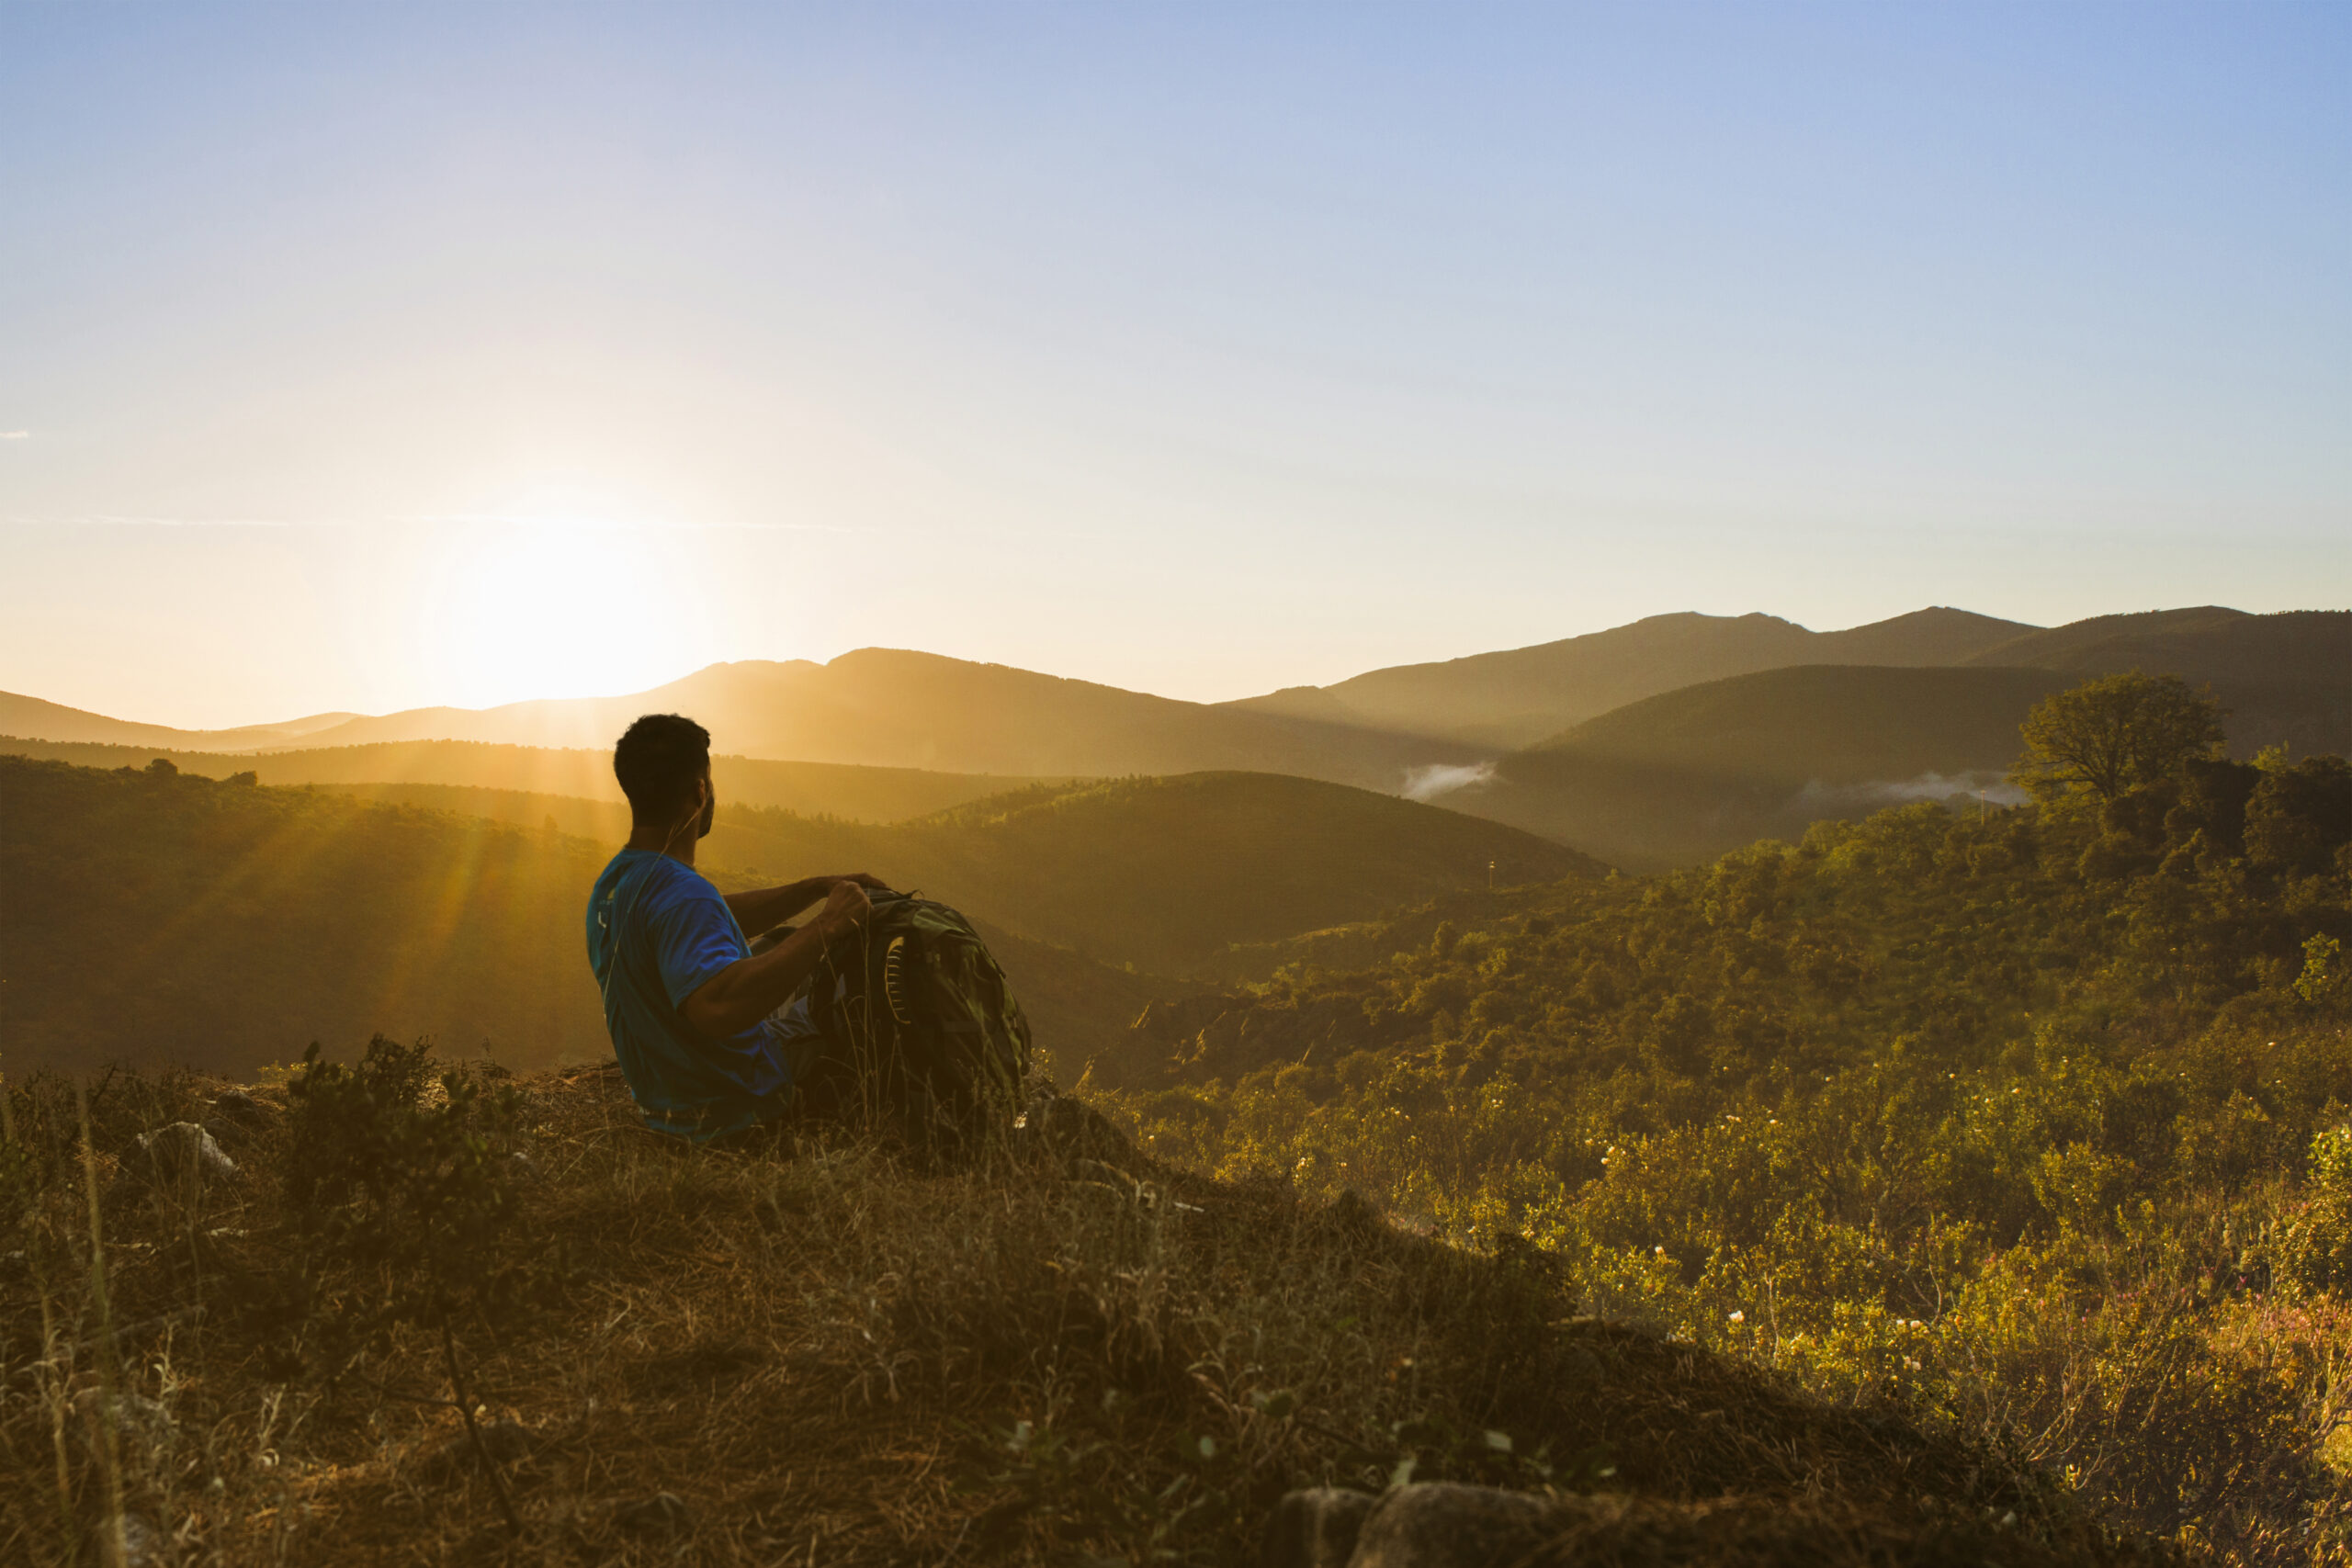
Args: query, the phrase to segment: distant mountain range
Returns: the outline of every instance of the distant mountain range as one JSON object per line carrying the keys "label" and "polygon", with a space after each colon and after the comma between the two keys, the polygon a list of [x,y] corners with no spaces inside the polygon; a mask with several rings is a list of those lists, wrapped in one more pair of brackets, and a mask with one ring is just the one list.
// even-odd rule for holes
{"label": "distant mountain range", "polygon": [[1528,745],[1610,709],[1679,687],[1758,671],[1802,664],[1955,665],[2040,628],[1939,606],[1842,631],[1821,633],[1765,614],[1722,617],[1686,613],[1654,616],[1605,631],[1523,649],[1374,671],[1329,687],[1295,687],[1230,705],[1243,709],[1457,739],[1500,750]]}
{"label": "distant mountain range", "polygon": [[349,712],[322,714],[278,724],[215,730],[192,730],[122,720],[24,695],[0,692],[0,735],[53,741],[127,745],[205,751],[233,752],[301,744],[306,738],[361,717]]}
{"label": "distant mountain range", "polygon": [[[482,710],[430,707],[371,718],[335,715],[238,730],[195,732],[125,723],[28,698],[0,695],[0,734],[189,753],[250,753],[270,782],[415,783],[611,795],[598,759],[638,713],[683,710],[708,725],[722,753],[721,793],[738,800],[888,821],[992,793],[1017,780],[1237,772],[1285,774],[1442,802],[1639,867],[1686,860],[1854,807],[1856,790],[1909,791],[2002,770],[2017,752],[2016,723],[2039,694],[2089,675],[2139,667],[2209,685],[2227,708],[2233,753],[2283,742],[2298,752],[2352,750],[2352,611],[2258,615],[2211,606],[2088,619],[2049,629],[1942,607],[1825,634],[1771,616],[1666,615],[1537,647],[1372,671],[1335,684],[1209,705],[920,652],[865,649],[829,661],[721,663],[649,692],[610,698],[531,702]],[[447,743],[537,750],[496,761]],[[820,776],[822,767],[898,772]]]}
{"label": "distant mountain range", "polygon": [[1027,776],[1106,776],[1231,770],[1279,773],[1394,792],[1415,768],[1476,761],[1476,748],[1406,734],[1173,700],[1089,682],[919,652],[872,649],[844,654],[828,663],[751,661],[716,665],[652,691],[609,698],[525,702],[484,710],[430,708],[347,720],[288,739],[258,739],[243,747],[222,745],[215,736],[130,725],[119,737],[104,731],[105,721],[27,699],[0,699],[0,732],[40,739],[172,746],[205,751],[331,747],[439,739],[607,750],[631,719],[647,711],[692,714],[713,731],[716,750],[754,758]]}
{"label": "distant mountain range", "polygon": [[2208,684],[2228,711],[2231,750],[2244,757],[2268,744],[2286,744],[2297,754],[2352,751],[2352,611],[2303,611],[2257,615],[2223,608],[2203,608],[2098,617],[2024,636],[1970,657],[1966,664],[2034,667],[2080,678],[2132,670],[2177,674],[2196,684]]}
{"label": "distant mountain range", "polygon": [[2092,618],[2054,628],[2039,628],[1954,609],[1934,608],[1843,631],[1818,633],[1772,616],[1660,615],[1591,635],[1531,648],[1372,671],[1326,688],[1293,688],[1231,705],[1245,709],[1454,739],[1506,750],[1534,744],[1605,712],[1682,687],[1768,670],[1806,665],[1905,667],[2030,667],[2085,676],[2138,668],[2211,683],[2239,719],[2232,739],[2248,749],[2280,739],[2308,749],[2339,749],[2352,739],[2352,611],[2320,611],[2256,615],[2225,608],[2204,607]]}

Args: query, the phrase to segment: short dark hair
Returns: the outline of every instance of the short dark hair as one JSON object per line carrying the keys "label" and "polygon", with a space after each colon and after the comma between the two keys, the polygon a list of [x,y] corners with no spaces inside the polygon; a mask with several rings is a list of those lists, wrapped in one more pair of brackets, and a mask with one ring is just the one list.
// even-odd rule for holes
{"label": "short dark hair", "polygon": [[709,768],[709,733],[697,722],[678,714],[648,714],[636,719],[615,745],[613,762],[615,774],[637,818],[652,820],[674,810],[688,794],[692,784]]}

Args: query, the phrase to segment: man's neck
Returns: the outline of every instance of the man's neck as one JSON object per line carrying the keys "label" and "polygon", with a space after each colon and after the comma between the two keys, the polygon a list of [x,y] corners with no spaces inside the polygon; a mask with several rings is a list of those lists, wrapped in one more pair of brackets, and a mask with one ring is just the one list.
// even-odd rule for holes
{"label": "man's neck", "polygon": [[690,867],[694,865],[699,836],[696,824],[688,823],[684,825],[673,824],[667,826],[635,824],[626,846],[628,850],[663,853]]}

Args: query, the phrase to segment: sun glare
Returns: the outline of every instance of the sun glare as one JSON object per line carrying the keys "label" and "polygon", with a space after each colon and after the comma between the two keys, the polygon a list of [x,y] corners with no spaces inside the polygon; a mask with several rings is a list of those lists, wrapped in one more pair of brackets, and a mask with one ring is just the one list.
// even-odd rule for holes
{"label": "sun glare", "polygon": [[442,684],[458,705],[479,706],[538,697],[597,694],[640,689],[677,677],[701,661],[707,645],[675,563],[691,536],[672,527],[615,523],[592,516],[473,519],[447,525],[434,564],[435,583],[423,626],[425,661],[441,666]]}

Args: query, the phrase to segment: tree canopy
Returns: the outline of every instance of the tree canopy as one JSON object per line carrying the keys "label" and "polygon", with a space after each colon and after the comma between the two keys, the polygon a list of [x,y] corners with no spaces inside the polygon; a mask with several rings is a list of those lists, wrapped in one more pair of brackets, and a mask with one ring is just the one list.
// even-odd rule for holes
{"label": "tree canopy", "polygon": [[2173,675],[2152,676],[2134,671],[2096,679],[2045,698],[2034,706],[2019,728],[2027,748],[2010,776],[2045,803],[2086,793],[2107,804],[2134,788],[2175,776],[2188,761],[2216,755],[2225,737],[2219,705]]}

